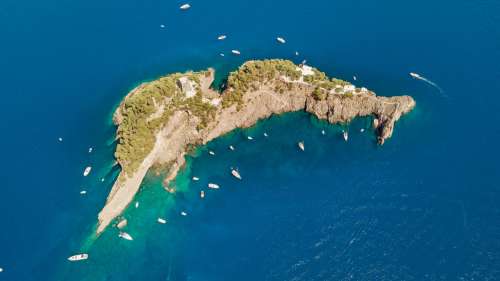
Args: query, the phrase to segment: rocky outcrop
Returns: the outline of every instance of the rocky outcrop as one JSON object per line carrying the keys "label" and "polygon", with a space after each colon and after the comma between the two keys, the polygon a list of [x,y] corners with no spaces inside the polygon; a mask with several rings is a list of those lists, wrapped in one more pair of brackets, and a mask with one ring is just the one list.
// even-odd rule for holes
{"label": "rocky outcrop", "polygon": [[[383,144],[386,139],[391,137],[395,122],[404,114],[412,110],[416,103],[410,96],[387,97],[379,97],[366,89],[356,92],[346,92],[331,93],[322,98],[314,95],[314,91],[318,91],[318,86],[304,81],[303,77],[296,81],[286,77],[281,77],[265,83],[260,83],[244,94],[242,106],[232,105],[227,107],[217,104],[217,110],[214,118],[203,129],[199,129],[200,119],[189,111],[184,110],[176,111],[168,121],[157,134],[154,147],[133,175],[126,175],[122,172],[113,187],[105,206],[99,215],[98,233],[102,232],[110,222],[120,214],[133,199],[148,169],[155,163],[168,163],[170,167],[163,184],[168,186],[185,162],[185,155],[189,146],[204,144],[236,128],[243,128],[252,126],[259,120],[267,118],[274,114],[304,110],[333,124],[349,122],[354,118],[360,116],[373,116],[374,120],[378,120],[375,129],[379,144]],[[214,73],[209,69],[209,75],[202,78],[199,84],[204,99],[210,101],[218,98],[219,94],[209,89]],[[115,122],[120,123],[123,118],[118,107],[114,117]],[[277,85],[285,86],[282,91],[277,91]],[[223,98],[232,89],[228,89],[222,94]],[[137,88],[130,94],[137,94]]]}

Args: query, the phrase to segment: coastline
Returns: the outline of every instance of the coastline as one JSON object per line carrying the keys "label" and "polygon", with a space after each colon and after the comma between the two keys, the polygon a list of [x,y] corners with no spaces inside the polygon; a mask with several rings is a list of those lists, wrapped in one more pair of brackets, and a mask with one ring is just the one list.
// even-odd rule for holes
{"label": "coastline", "polygon": [[[165,188],[174,180],[185,161],[186,152],[189,146],[203,145],[212,140],[237,128],[246,128],[272,115],[303,110],[315,116],[321,120],[326,120],[332,124],[349,122],[354,118],[360,116],[374,116],[377,123],[374,129],[378,137],[379,144],[384,144],[385,140],[391,137],[395,122],[404,114],[412,110],[415,106],[415,101],[409,96],[393,97],[389,98],[376,96],[374,93],[363,88],[356,92],[343,90],[355,90],[354,86],[345,84],[339,94],[331,90],[324,96],[325,89],[320,88],[321,95],[317,95],[319,86],[315,85],[315,79],[311,82],[305,82],[305,74],[296,80],[282,75],[268,80],[256,82],[257,86],[243,93],[241,99],[225,108],[220,102],[220,97],[224,98],[231,95],[233,89],[229,87],[220,95],[209,88],[214,78],[214,70],[208,69],[209,75],[200,76],[198,86],[203,99],[213,103],[216,109],[215,115],[205,127],[200,129],[200,119],[188,110],[176,110],[164,125],[156,133],[153,147],[133,173],[128,175],[123,169],[117,178],[102,210],[98,216],[99,223],[96,231],[99,235],[132,201],[139,188],[144,177],[153,164],[157,163],[170,165],[164,181]],[[125,120],[121,110],[125,101],[132,96],[139,95],[147,83],[141,83],[128,94],[120,104],[114,115],[113,121],[118,125]],[[249,61],[243,67],[259,62]],[[322,74],[314,69],[313,76]],[[161,111],[163,107],[157,107],[156,113]],[[180,89],[185,93],[183,84]]]}

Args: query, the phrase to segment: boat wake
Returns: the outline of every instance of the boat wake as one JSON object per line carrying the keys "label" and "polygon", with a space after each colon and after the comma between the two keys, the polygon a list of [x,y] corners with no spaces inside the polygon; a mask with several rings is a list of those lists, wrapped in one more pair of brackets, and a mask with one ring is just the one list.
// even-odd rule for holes
{"label": "boat wake", "polygon": [[434,82],[416,73],[411,72],[410,75],[412,77],[415,79],[420,80],[430,85],[439,91],[442,96],[446,98],[448,98],[448,97],[444,92],[442,88]]}

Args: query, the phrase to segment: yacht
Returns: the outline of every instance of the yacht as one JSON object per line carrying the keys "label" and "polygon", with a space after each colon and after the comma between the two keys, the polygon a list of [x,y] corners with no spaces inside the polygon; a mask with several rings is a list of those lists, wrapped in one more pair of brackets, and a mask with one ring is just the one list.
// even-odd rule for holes
{"label": "yacht", "polygon": [[88,254],[82,253],[84,254],[78,254],[68,257],[68,260],[73,262],[76,261],[84,260],[88,259]]}
{"label": "yacht", "polygon": [[238,171],[234,169],[232,169],[231,172],[232,175],[236,178],[240,180],[242,179],[242,178]]}
{"label": "yacht", "polygon": [[168,222],[166,220],[162,218],[158,218],[157,221],[157,222],[161,224],[165,224]]}
{"label": "yacht", "polygon": [[225,35],[221,35],[216,38],[219,40],[223,40],[227,38],[227,36]]}
{"label": "yacht", "polygon": [[215,189],[219,189],[220,188],[219,185],[212,183],[208,183],[208,188]]}
{"label": "yacht", "polygon": [[232,50],[231,52],[236,55],[240,55],[241,54],[239,50]]}
{"label": "yacht", "polygon": [[286,43],[285,39],[281,37],[277,37],[276,39],[278,42],[283,44]]}
{"label": "yacht", "polygon": [[194,176],[192,178],[193,181],[199,181],[199,178]]}
{"label": "yacht", "polygon": [[131,235],[126,232],[120,232],[118,236],[121,238],[125,239],[126,240],[132,241],[133,239]]}
{"label": "yacht", "polygon": [[305,149],[304,142],[303,141],[299,141],[301,142],[298,142],[298,146],[303,152]]}
{"label": "yacht", "polygon": [[84,177],[88,176],[91,171],[92,167],[91,166],[87,166],[89,167],[86,167],[84,171],[83,176],[86,176]]}
{"label": "yacht", "polygon": [[409,73],[411,77],[418,79],[422,77],[420,75],[416,73],[411,72]]}
{"label": "yacht", "polygon": [[187,9],[191,8],[190,4],[184,4],[180,6],[180,9],[183,10],[189,10]]}
{"label": "yacht", "polygon": [[348,132],[346,131],[343,132],[343,137],[346,142],[348,141]]}

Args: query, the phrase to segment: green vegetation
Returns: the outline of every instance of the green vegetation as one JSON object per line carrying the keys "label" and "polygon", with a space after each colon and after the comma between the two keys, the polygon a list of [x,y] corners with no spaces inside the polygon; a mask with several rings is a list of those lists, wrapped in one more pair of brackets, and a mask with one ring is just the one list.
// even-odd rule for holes
{"label": "green vegetation", "polygon": [[[250,90],[257,90],[260,84],[265,84],[281,75],[286,76],[293,80],[299,79],[302,73],[296,69],[297,67],[293,62],[286,60],[275,59],[273,60],[249,61],[243,65],[236,71],[230,73],[227,82],[227,87],[228,91],[224,93],[222,104],[224,108],[228,107],[236,103],[238,107],[241,107],[243,102],[243,95]],[[278,91],[282,92],[285,90],[279,87]]]}
{"label": "green vegetation", "polygon": [[[115,156],[122,168],[125,174],[129,175],[136,171],[144,159],[152,151],[156,139],[155,136],[159,130],[169,119],[176,110],[184,110],[189,111],[201,120],[198,129],[201,129],[207,125],[211,118],[215,116],[215,107],[208,103],[203,102],[201,92],[199,89],[200,81],[200,77],[210,75],[210,72],[200,72],[184,74],[176,73],[145,84],[139,88],[134,93],[127,97],[120,107],[121,121],[118,127],[117,132],[118,144],[116,149]],[[193,97],[186,99],[177,84],[177,80],[183,76],[187,76],[198,85],[198,93]]]}

